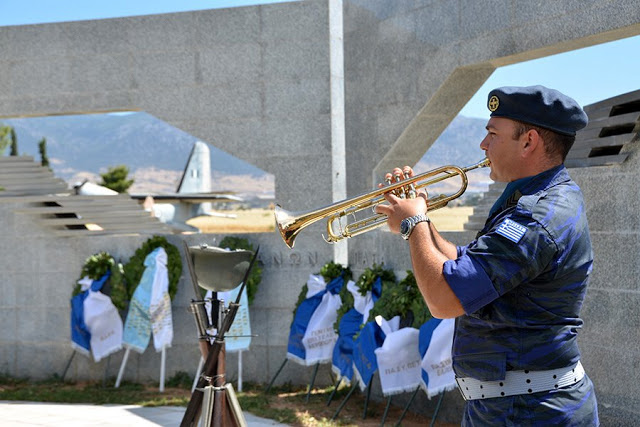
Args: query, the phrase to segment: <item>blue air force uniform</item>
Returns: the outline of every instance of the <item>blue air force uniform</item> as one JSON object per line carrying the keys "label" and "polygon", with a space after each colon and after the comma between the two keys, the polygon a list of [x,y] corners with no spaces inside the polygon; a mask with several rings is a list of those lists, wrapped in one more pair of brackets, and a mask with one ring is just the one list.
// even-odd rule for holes
{"label": "blue air force uniform", "polygon": [[[535,176],[512,181],[492,209],[484,227],[469,245],[458,248],[458,259],[445,262],[443,270],[446,280],[460,301],[466,314],[457,318],[452,352],[453,366],[459,386],[466,400],[463,425],[495,426],[500,425],[598,425],[597,405],[593,385],[588,376],[564,372],[579,363],[580,355],[577,343],[577,334],[583,323],[579,315],[593,261],[593,256],[582,193],[562,164]],[[538,392],[528,386],[530,373],[551,372],[559,368],[567,382],[552,384]],[[510,373],[522,375],[523,389],[511,395],[501,392]],[[546,88],[536,87],[509,93],[497,92],[503,104],[529,92],[544,92]],[[519,108],[517,102],[504,108]],[[468,391],[469,381],[475,389]],[[487,396],[491,388],[496,394]]]}
{"label": "blue air force uniform", "polygon": [[[583,324],[579,315],[593,261],[591,244],[581,191],[571,179],[562,165],[534,177],[510,183],[477,239],[465,247],[459,248],[459,259],[445,263],[444,272],[447,281],[460,300],[467,314],[457,319],[452,353],[454,370],[457,377],[471,377],[485,381],[503,380],[507,370],[537,371],[572,366],[580,360],[576,334]],[[491,399],[470,400],[465,416],[470,417],[471,424],[488,425],[503,425],[512,413],[515,399],[531,411],[531,421],[537,420],[542,425],[565,424],[579,415],[565,406],[559,415],[554,404],[542,405],[540,400],[567,399],[563,390]],[[592,421],[595,406],[584,408],[583,402],[577,401],[575,412],[585,411]],[[581,382],[569,388],[593,390],[586,375]],[[498,415],[499,419],[485,419],[482,413]],[[565,422],[550,422],[556,416],[565,417]],[[488,405],[494,405],[503,410],[487,411]]]}

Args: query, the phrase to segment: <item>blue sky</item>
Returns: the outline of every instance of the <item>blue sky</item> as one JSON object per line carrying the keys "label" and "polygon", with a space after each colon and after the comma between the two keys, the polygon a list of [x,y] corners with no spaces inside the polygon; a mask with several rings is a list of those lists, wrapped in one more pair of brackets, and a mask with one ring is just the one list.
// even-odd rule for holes
{"label": "blue sky", "polygon": [[0,0],[0,26],[11,25],[18,25],[108,18],[165,13],[243,6],[259,4],[276,3],[296,0],[27,0],[23,1],[11,0]]}
{"label": "blue sky", "polygon": [[572,97],[583,106],[611,97],[640,89],[640,35],[620,40],[508,66],[497,69],[462,110],[460,114],[472,117],[489,118],[489,113],[486,107],[486,97],[489,91],[498,86],[526,86],[539,84],[556,89]]}
{"label": "blue sky", "polygon": [[[495,87],[512,85],[521,86],[540,84],[557,89],[573,97],[583,106],[620,94],[640,89],[640,36],[629,38],[497,69],[459,114],[471,117],[488,118],[488,111],[485,106],[487,93]],[[0,26],[94,19],[219,8],[283,2],[292,0],[129,0],[28,0],[24,1],[0,0]]]}

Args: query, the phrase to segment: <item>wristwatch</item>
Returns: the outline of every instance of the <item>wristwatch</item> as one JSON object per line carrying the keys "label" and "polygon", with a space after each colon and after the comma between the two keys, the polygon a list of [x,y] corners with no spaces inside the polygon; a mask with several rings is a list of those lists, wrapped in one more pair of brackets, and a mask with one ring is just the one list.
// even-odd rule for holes
{"label": "wristwatch", "polygon": [[420,214],[410,217],[406,218],[401,222],[400,227],[400,233],[402,237],[406,240],[408,240],[414,228],[418,223],[423,222],[431,222],[425,212],[424,214]]}

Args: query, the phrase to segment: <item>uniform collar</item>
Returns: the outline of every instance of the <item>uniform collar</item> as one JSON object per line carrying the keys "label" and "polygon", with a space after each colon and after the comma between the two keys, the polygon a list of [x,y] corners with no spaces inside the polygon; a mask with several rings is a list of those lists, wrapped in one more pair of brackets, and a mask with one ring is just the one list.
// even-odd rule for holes
{"label": "uniform collar", "polygon": [[489,216],[493,216],[495,213],[516,205],[520,197],[528,194],[532,194],[542,189],[548,188],[569,179],[566,169],[563,164],[561,164],[538,174],[533,176],[518,179],[508,183],[502,194],[491,208]]}

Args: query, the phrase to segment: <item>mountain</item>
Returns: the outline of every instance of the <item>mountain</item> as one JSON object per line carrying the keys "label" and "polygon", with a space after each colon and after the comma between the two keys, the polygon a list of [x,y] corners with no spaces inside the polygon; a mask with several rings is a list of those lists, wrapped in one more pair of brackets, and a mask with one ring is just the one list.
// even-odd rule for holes
{"label": "mountain", "polygon": [[484,157],[484,153],[480,148],[480,144],[486,133],[486,120],[477,118],[470,118],[462,116],[457,116],[450,124],[420,160],[416,166],[433,168],[444,165],[453,164],[459,166],[465,166],[475,163]]}
{"label": "mountain", "polygon": [[[10,119],[3,120],[2,124],[14,127],[17,136],[19,154],[29,154],[39,161],[38,142],[44,137],[47,141],[47,154],[55,174],[71,184],[86,178],[96,183],[101,181],[100,174],[117,165],[126,165],[136,182],[130,191],[145,191],[166,192],[175,190],[196,138],[146,113],[140,112],[123,114],[96,114]],[[215,147],[210,144],[212,176],[218,177],[230,175],[263,182],[268,174],[258,168],[235,157]],[[232,190],[219,188],[215,190]]]}
{"label": "mountain", "polygon": [[[105,173],[109,167],[125,164],[136,182],[130,192],[174,192],[196,138],[144,112],[121,114],[96,114],[10,119],[3,120],[2,124],[13,126],[17,134],[19,154],[29,154],[39,161],[38,142],[44,137],[47,141],[47,152],[53,172],[71,185],[86,178],[95,183],[101,182],[100,173]],[[430,149],[415,166],[415,171],[422,172],[444,165],[466,166],[475,163],[484,157],[479,145],[485,134],[486,120],[457,116]],[[252,195],[273,196],[274,188],[273,176],[209,144],[211,155],[213,190],[232,191]],[[469,175],[469,191],[484,191],[488,183],[488,174],[478,171]]]}
{"label": "mountain", "polygon": [[[457,116],[413,168],[416,173],[422,173],[446,165],[454,165],[460,167],[466,167],[481,161],[485,156],[479,146],[486,133],[486,119]],[[469,171],[468,176],[468,192],[485,192],[492,181],[489,178],[489,173],[488,169]],[[460,180],[453,178],[443,182],[443,187],[452,188],[459,188]],[[434,187],[441,191],[446,191],[438,187]]]}

